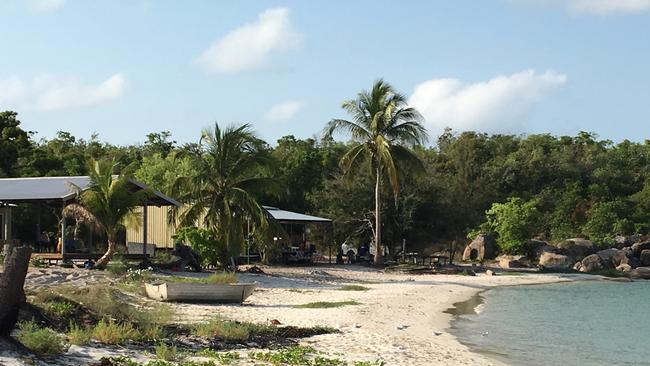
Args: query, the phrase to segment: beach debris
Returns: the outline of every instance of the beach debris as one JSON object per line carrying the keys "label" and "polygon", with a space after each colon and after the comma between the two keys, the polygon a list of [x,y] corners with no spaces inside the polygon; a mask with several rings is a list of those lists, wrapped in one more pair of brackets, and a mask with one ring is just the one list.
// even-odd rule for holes
{"label": "beach debris", "polygon": [[356,329],[361,328],[361,325],[359,324],[354,324],[354,328],[358,328]]}
{"label": "beach debris", "polygon": [[433,335],[438,336],[442,335],[443,334],[442,332],[434,331],[433,330]]}
{"label": "beach debris", "polygon": [[399,330],[403,330],[408,328],[410,326],[408,325],[402,325],[404,324],[396,326],[396,329]]}
{"label": "beach debris", "polygon": [[278,320],[276,319],[273,319],[269,320],[269,323],[272,325],[279,325],[283,324]]}
{"label": "beach debris", "polygon": [[259,274],[265,274],[265,273],[262,269],[255,265],[245,270],[246,273]]}
{"label": "beach debris", "polygon": [[488,269],[489,270],[486,270],[485,274],[488,276],[493,276],[494,274],[494,272],[493,271]]}
{"label": "beach debris", "polygon": [[488,336],[489,334],[489,332],[487,331],[484,332],[480,335],[484,336]]}

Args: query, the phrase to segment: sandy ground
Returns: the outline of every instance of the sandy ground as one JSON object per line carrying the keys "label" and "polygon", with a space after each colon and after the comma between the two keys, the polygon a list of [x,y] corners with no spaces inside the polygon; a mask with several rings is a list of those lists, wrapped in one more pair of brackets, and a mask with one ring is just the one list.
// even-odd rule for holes
{"label": "sandy ground", "polygon": [[[206,320],[217,315],[237,320],[265,323],[275,319],[284,325],[305,326],[328,326],[338,328],[342,333],[317,336],[301,340],[302,344],[311,346],[331,356],[351,361],[382,359],[389,365],[498,365],[502,364],[472,352],[448,332],[452,316],[444,311],[453,307],[454,303],[467,300],[480,291],[498,286],[546,283],[585,279],[585,276],[569,275],[530,274],[514,276],[497,276],[419,275],[391,274],[360,266],[320,266],[316,267],[262,267],[266,275],[240,274],[240,282],[259,282],[259,289],[242,305],[172,304],[179,322],[194,322]],[[103,274],[97,271],[49,269],[33,269],[28,276],[25,287],[32,288],[72,282],[81,286],[98,281],[112,282]],[[143,355],[121,349],[107,350],[73,346],[66,357],[56,360],[60,364],[82,364],[81,360],[95,359],[105,354],[125,354],[143,359]],[[354,300],[361,304],[327,309],[297,309],[292,306],[317,301],[341,301]],[[12,353],[0,350],[0,365],[17,365],[26,364]],[[340,291],[340,287],[347,284],[360,284],[371,289],[367,291]],[[241,365],[251,365],[250,361],[242,360]]]}

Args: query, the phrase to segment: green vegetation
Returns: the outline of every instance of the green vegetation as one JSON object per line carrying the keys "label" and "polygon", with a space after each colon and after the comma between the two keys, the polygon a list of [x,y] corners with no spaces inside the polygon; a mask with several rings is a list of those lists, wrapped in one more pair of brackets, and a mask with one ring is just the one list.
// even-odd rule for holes
{"label": "green vegetation", "polygon": [[209,357],[214,358],[218,360],[220,364],[224,365],[228,365],[233,363],[241,358],[240,354],[237,352],[218,352],[211,349],[206,348],[196,353],[197,356]]}
{"label": "green vegetation", "polygon": [[93,332],[91,328],[86,327],[82,327],[78,325],[71,321],[68,327],[67,337],[70,344],[77,345],[84,345],[90,342]]}
{"label": "green vegetation", "polygon": [[139,331],[130,323],[118,323],[112,320],[102,320],[92,329],[92,338],[100,342],[107,344],[123,344],[129,341],[139,341],[142,337]]}
{"label": "green vegetation", "polygon": [[163,277],[160,279],[176,282],[194,283],[213,284],[222,284],[237,283],[238,281],[236,274],[232,272],[221,272],[212,274],[206,277],[191,277],[171,276]]}
{"label": "green vegetation", "polygon": [[302,365],[325,366],[343,366],[347,364],[343,361],[338,359],[333,359],[325,358],[320,356],[310,357],[317,352],[312,347],[296,346],[294,347],[286,348],[275,351],[265,352],[250,352],[249,357],[253,359],[262,361],[269,362],[273,365]]}
{"label": "green vegetation", "polygon": [[106,253],[95,263],[95,268],[104,269],[116,252],[119,233],[124,230],[127,220],[135,220],[134,210],[142,204],[150,193],[146,191],[132,192],[129,185],[128,176],[124,175],[114,176],[116,169],[116,161],[112,159],[95,160],[91,158],[88,162],[88,173],[90,180],[89,187],[82,191],[78,186],[79,203],[68,204],[63,211],[65,217],[73,218],[78,222],[92,228],[96,232],[106,236],[108,244]]}
{"label": "green vegetation", "polygon": [[341,287],[337,290],[344,291],[366,291],[370,290],[370,288],[360,285],[346,285]]}
{"label": "green vegetation", "polygon": [[539,225],[539,215],[536,207],[538,203],[536,200],[526,202],[519,198],[514,197],[509,199],[504,203],[494,203],[490,209],[486,213],[487,221],[487,225],[490,230],[498,234],[497,242],[502,253],[513,254],[526,253],[526,243],[537,231],[536,229]]}
{"label": "green vegetation", "polygon": [[360,305],[360,303],[356,301],[352,300],[347,301],[333,302],[326,302],[322,301],[318,302],[314,302],[298,305],[294,305],[293,308],[306,308],[313,309],[330,308],[334,308],[343,306],[354,305]]}
{"label": "green vegetation", "polygon": [[52,330],[52,329],[40,327],[36,322],[32,321],[28,322],[19,323],[19,330],[17,338],[24,346],[36,353],[43,355],[54,355],[63,352],[66,348],[62,337]]}
{"label": "green vegetation", "polygon": [[198,336],[209,338],[217,337],[218,338],[225,341],[244,341],[249,339],[251,333],[268,333],[271,327],[263,325],[248,323],[237,322],[216,317],[207,322],[194,324],[192,328],[192,333]]}
{"label": "green vegetation", "polygon": [[195,226],[198,221],[209,231],[201,241],[192,243],[208,263],[226,268],[231,257],[239,254],[244,245],[244,228],[248,225],[263,231],[268,227],[265,211],[257,200],[256,193],[271,192],[277,185],[275,181],[267,176],[272,161],[265,143],[254,135],[249,125],[221,127],[216,123],[213,130],[203,129],[199,143],[192,148],[184,150],[181,155],[189,160],[193,169],[185,174],[177,177],[172,184],[172,195],[188,206],[173,209],[174,216],[182,226]]}
{"label": "green vegetation", "polygon": [[411,172],[424,171],[423,162],[406,146],[420,145],[428,139],[426,130],[421,123],[422,117],[418,111],[408,106],[405,96],[398,93],[390,85],[382,80],[377,80],[370,91],[361,91],[356,99],[345,101],[342,106],[353,117],[352,121],[333,119],[327,124],[324,135],[331,139],[335,132],[350,133],[353,142],[339,162],[344,172],[362,163],[366,164],[375,183],[374,195],[375,199],[375,208],[374,242],[380,250],[376,250],[375,264],[382,264],[382,204],[381,197],[383,177],[387,178],[396,199],[400,190],[398,177],[402,174],[402,170]]}
{"label": "green vegetation", "polygon": [[176,346],[172,345],[171,347],[164,343],[159,343],[155,348],[155,353],[157,358],[166,361],[178,361],[182,358]]}

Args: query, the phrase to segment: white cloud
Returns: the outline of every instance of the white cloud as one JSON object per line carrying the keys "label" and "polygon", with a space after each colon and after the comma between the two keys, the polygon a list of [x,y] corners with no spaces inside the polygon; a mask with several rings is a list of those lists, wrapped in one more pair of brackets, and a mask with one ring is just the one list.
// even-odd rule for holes
{"label": "white cloud", "polygon": [[235,29],[222,38],[216,41],[196,59],[196,64],[208,72],[213,73],[233,73],[256,70],[268,66],[271,57],[274,52],[291,50],[299,48],[302,43],[303,36],[292,28],[289,18],[289,8],[273,8],[265,11],[258,15],[258,20]]}
{"label": "white cloud", "polygon": [[50,11],[55,10],[59,8],[65,4],[65,0],[29,0],[29,4],[32,9],[36,11]]}
{"label": "white cloud", "polygon": [[510,0],[511,2],[516,3],[539,5],[561,6],[566,8],[570,12],[576,14],[604,15],[615,14],[629,14],[642,13],[650,10],[650,0]]}
{"label": "white cloud", "polygon": [[569,0],[568,3],[569,9],[574,12],[592,14],[605,15],[613,13],[639,13],[644,12],[650,9],[650,0]]}
{"label": "white cloud", "polygon": [[118,98],[125,92],[127,81],[122,74],[118,73],[95,85],[83,85],[76,80],[70,79],[63,79],[47,74],[36,76],[29,81],[15,76],[4,80],[0,80],[0,104],[16,108],[28,108],[42,110],[55,110],[92,105]]}
{"label": "white cloud", "polygon": [[271,107],[267,112],[265,116],[267,120],[278,121],[289,120],[295,116],[299,111],[302,108],[303,104],[301,101],[288,101]]}
{"label": "white cloud", "polygon": [[520,132],[523,128],[523,121],[532,108],[542,100],[550,92],[566,83],[567,76],[553,71],[547,71],[541,75],[533,70],[526,70],[511,75],[503,76],[498,76],[487,81],[470,84],[464,84],[456,79],[434,79],[426,81],[416,86],[408,102],[410,106],[417,108],[423,115],[432,133],[438,133],[448,126],[457,131],[472,130],[487,132]]}

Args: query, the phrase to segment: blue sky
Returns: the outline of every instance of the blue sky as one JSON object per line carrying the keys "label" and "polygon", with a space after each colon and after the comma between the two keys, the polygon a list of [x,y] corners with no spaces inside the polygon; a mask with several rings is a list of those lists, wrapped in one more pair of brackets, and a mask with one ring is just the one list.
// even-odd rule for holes
{"label": "blue sky", "polygon": [[381,77],[397,87],[422,114],[434,139],[446,125],[457,131],[468,129],[489,132],[574,134],[582,129],[612,140],[646,140],[650,111],[650,0],[529,0],[379,1],[159,1],[5,0],[0,3],[0,47],[0,109],[16,110],[25,128],[39,132],[38,137],[52,137],[59,129],[86,138],[96,131],[102,140],[120,144],[141,143],[149,132],[169,130],[178,142],[197,141],[200,129],[217,121],[223,124],[250,122],[262,138],[272,143],[285,134],[307,137],[319,134],[328,119],[346,117],[339,104]]}

